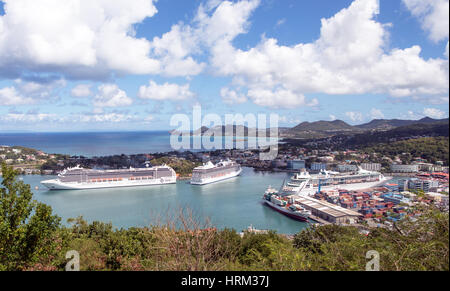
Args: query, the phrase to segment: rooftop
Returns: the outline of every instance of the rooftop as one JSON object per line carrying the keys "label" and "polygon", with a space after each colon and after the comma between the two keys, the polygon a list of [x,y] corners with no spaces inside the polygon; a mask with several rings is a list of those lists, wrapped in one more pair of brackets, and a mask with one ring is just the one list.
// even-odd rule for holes
{"label": "rooftop", "polygon": [[328,214],[334,217],[351,216],[362,216],[360,213],[338,206],[328,202],[323,201],[308,197],[300,196],[296,196],[295,199],[298,202],[302,204],[318,210]]}

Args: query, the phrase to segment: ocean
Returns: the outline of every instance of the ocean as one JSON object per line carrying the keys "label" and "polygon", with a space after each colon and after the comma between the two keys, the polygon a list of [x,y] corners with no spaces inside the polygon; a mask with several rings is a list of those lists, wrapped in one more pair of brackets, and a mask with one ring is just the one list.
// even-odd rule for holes
{"label": "ocean", "polygon": [[[171,134],[167,131],[153,131],[151,132],[75,132],[53,133],[0,133],[0,145],[15,146],[23,146],[43,151],[47,153],[56,154],[81,155],[86,157],[116,155],[124,154],[161,153],[173,151],[170,141]],[[244,140],[246,148],[249,141],[256,142],[255,138],[222,137],[218,137],[223,145],[228,141],[232,142]],[[191,146],[194,139],[202,139],[199,137],[191,137]],[[272,138],[268,142],[277,142],[279,139]],[[205,150],[203,148],[191,151],[196,151]],[[203,141],[208,140],[203,137]],[[216,149],[221,149],[224,147],[220,147]]]}

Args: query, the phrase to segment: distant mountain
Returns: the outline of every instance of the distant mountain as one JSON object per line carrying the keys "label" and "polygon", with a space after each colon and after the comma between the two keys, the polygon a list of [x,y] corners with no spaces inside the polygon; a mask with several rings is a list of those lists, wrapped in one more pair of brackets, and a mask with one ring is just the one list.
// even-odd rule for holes
{"label": "distant mountain", "polygon": [[285,137],[308,138],[321,138],[338,134],[345,133],[362,132],[362,129],[352,126],[341,120],[336,120],[334,121],[326,121],[308,122],[304,122],[294,127],[287,131],[283,131],[282,134]]}
{"label": "distant mountain", "polygon": [[[263,136],[270,137],[270,129],[262,130],[257,130],[253,128],[249,128],[245,126],[228,125],[226,126],[217,126],[210,128],[204,126],[196,130],[189,133],[192,136],[202,136],[206,134],[213,134],[216,136],[241,136],[245,137],[250,136]],[[178,131],[174,130],[169,132],[172,134],[179,134],[183,133]],[[280,133],[282,129],[278,129]],[[284,128],[283,128],[283,130],[289,130]]]}
{"label": "distant mountain", "polygon": [[350,125],[343,121],[339,120],[334,120],[336,121],[320,121],[309,123],[311,122],[304,122],[291,129],[293,131],[333,131],[350,130],[354,130],[353,126]]}
{"label": "distant mountain", "polygon": [[447,121],[448,123],[448,119],[434,119],[427,117],[424,118],[419,120],[404,120],[394,119],[390,120],[382,119],[376,119],[368,123],[356,126],[358,128],[367,130],[380,129],[389,129],[416,124],[428,124],[439,123]]}
{"label": "distant mountain", "polygon": [[309,139],[330,137],[336,135],[358,134],[367,131],[382,131],[391,130],[399,127],[403,127],[412,125],[431,124],[439,124],[448,123],[448,119],[434,119],[427,117],[419,120],[406,120],[394,119],[390,120],[384,119],[377,119],[365,124],[353,126],[348,124],[342,120],[309,122],[304,122],[288,130],[279,131],[284,138],[296,138]]}
{"label": "distant mountain", "polygon": [[[279,137],[288,138],[317,139],[340,135],[351,135],[360,134],[369,131],[385,131],[416,125],[440,125],[449,123],[449,119],[434,119],[428,117],[418,120],[406,120],[394,119],[390,120],[382,119],[377,119],[365,124],[353,126],[341,120],[329,121],[303,122],[292,128],[278,128]],[[229,133],[233,132],[232,136],[235,136],[242,132],[244,136],[253,136],[253,130],[245,126],[228,125],[226,126],[216,126],[212,128],[204,127],[190,132],[190,134],[198,136],[203,135],[207,132],[212,133],[216,136],[225,136]],[[265,131],[266,136],[270,136],[270,129],[265,130],[259,130],[256,134],[260,136]],[[177,131],[171,131],[171,133],[177,133]]]}
{"label": "distant mountain", "polygon": [[373,145],[379,143],[385,143],[404,139],[408,139],[426,137],[449,137],[449,119],[444,119],[444,120],[436,122],[415,123],[410,125],[398,127],[383,132],[377,131],[366,132],[363,134],[358,134],[345,139],[345,146],[349,147]]}
{"label": "distant mountain", "polygon": [[394,142],[404,140],[414,139],[426,137],[449,137],[449,119],[444,119],[444,120],[433,122],[416,123],[406,126],[402,126],[387,130],[368,130],[357,133],[350,134],[346,133],[337,134],[323,138],[298,138],[297,136],[294,138],[285,138],[284,142],[294,145],[301,146],[309,146],[312,144],[320,148],[328,149],[331,148],[336,150],[353,149],[361,148]]}

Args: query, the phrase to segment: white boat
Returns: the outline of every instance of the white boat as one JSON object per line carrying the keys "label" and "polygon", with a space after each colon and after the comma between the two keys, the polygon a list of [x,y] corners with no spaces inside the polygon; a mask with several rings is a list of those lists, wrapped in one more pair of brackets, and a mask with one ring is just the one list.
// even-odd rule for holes
{"label": "white boat", "polygon": [[382,185],[393,178],[387,177],[378,172],[367,171],[359,168],[358,172],[349,174],[342,174],[334,172],[322,171],[318,174],[312,175],[305,171],[294,175],[288,183],[282,186],[280,195],[285,196],[297,195],[312,196],[318,192],[322,191],[337,190],[346,190],[350,191],[367,189]]}
{"label": "white boat", "polygon": [[175,184],[177,179],[175,171],[170,167],[164,166],[141,168],[133,169],[135,168],[112,170],[95,170],[85,169],[78,166],[76,167],[66,169],[60,173],[56,179],[42,181],[41,183],[49,189],[52,190],[77,190],[94,189],[143,186],[170,184]]}
{"label": "white boat", "polygon": [[194,185],[204,185],[213,183],[236,177],[240,175],[242,171],[241,167],[238,163],[231,161],[222,161],[214,165],[211,161],[201,166],[194,169],[190,183]]}

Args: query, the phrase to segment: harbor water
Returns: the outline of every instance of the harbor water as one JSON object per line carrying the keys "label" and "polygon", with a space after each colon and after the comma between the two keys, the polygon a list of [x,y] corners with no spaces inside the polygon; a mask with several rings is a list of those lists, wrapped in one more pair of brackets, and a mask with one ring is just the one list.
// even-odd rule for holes
{"label": "harbor water", "polygon": [[49,191],[41,185],[40,181],[53,178],[49,176],[22,176],[21,179],[26,183],[31,185],[35,199],[51,206],[56,214],[61,217],[64,223],[70,218],[82,216],[89,222],[95,221],[110,222],[117,228],[142,227],[158,224],[168,216],[176,214],[181,208],[190,210],[201,221],[210,220],[212,225],[220,229],[229,228],[241,231],[251,225],[256,228],[273,230],[283,234],[294,234],[309,226],[308,224],[291,219],[276,212],[261,203],[262,196],[269,185],[279,189],[284,179],[289,178],[290,174],[280,173],[257,172],[249,168],[244,168],[242,175],[232,179],[204,186],[189,185],[189,181],[179,181],[173,185],[93,190],[69,191]]}

